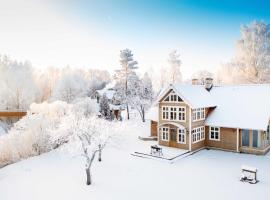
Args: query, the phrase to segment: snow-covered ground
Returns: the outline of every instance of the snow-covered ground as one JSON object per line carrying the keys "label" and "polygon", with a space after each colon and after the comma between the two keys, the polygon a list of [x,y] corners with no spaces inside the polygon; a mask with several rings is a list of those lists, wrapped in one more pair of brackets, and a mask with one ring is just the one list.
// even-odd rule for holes
{"label": "snow-covered ground", "polygon": [[[95,162],[93,168],[93,185],[86,187],[85,180],[85,175],[83,158],[72,155],[64,148],[19,162],[0,169],[0,200],[9,200],[13,199],[28,200],[90,199],[95,200],[128,200],[150,199],[161,200],[173,198],[174,199],[205,199],[209,200],[224,199],[228,200],[239,199],[258,199],[263,200],[269,199],[270,177],[270,154],[263,156],[259,156],[226,152],[213,150],[203,150],[195,154],[171,163],[160,160],[149,159],[131,156],[131,153],[138,150],[146,147],[153,143],[138,140],[138,136],[150,130],[146,123],[143,127],[139,121],[132,121],[128,122],[123,122],[123,129],[125,132],[117,143],[110,144],[104,151],[103,162]],[[257,167],[259,171],[258,175],[259,183],[254,185],[243,183],[239,181],[241,165],[249,165]]]}

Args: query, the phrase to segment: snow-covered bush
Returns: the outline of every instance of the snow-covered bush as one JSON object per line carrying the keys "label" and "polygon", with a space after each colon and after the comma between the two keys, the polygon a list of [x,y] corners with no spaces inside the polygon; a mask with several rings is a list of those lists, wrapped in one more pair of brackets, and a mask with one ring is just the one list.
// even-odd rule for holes
{"label": "snow-covered bush", "polygon": [[9,133],[0,137],[0,166],[6,165],[31,156],[40,154],[48,151],[55,147],[55,143],[51,143],[50,137],[51,137],[49,130],[57,128],[62,118],[70,112],[71,106],[64,102],[57,101],[49,104],[50,103],[45,102],[41,104],[32,104],[26,116],[19,120],[9,132]]}

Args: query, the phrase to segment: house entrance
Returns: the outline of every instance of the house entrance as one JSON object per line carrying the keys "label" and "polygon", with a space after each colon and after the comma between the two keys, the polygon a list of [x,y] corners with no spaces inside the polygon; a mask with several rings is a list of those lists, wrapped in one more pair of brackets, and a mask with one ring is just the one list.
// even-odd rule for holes
{"label": "house entrance", "polygon": [[170,128],[170,137],[169,146],[174,147],[177,145],[177,128]]}

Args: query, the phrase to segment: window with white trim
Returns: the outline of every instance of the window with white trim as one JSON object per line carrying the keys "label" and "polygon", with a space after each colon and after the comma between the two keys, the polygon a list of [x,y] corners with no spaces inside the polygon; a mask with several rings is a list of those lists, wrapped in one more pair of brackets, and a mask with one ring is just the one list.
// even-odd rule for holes
{"label": "window with white trim", "polygon": [[170,107],[170,120],[177,120],[177,107]]}
{"label": "window with white trim", "polygon": [[186,141],[186,133],[185,129],[178,129],[178,143],[184,143],[185,145]]}
{"label": "window with white trim", "polygon": [[182,102],[182,100],[173,90],[164,100],[164,101],[169,102]]}
{"label": "window with white trim", "polygon": [[203,127],[197,127],[192,129],[192,142],[195,143],[201,141],[205,139],[205,127],[201,126]]}
{"label": "window with white trim", "polygon": [[185,107],[177,106],[162,106],[162,119],[164,120],[168,120],[184,122],[186,121],[186,109]]}
{"label": "window with white trim", "polygon": [[169,128],[167,127],[161,127],[161,139],[164,141],[168,141],[169,139]]}
{"label": "window with white trim", "polygon": [[164,120],[168,120],[169,118],[169,107],[165,106],[163,106],[162,109],[162,119]]}
{"label": "window with white trim", "polygon": [[186,109],[185,107],[178,107],[178,120],[181,121],[185,121],[185,117]]}
{"label": "window with white trim", "polygon": [[192,112],[192,117],[193,121],[197,121],[205,119],[205,108],[196,108],[198,109],[193,109]]}
{"label": "window with white trim", "polygon": [[214,127],[210,126],[209,129],[209,139],[211,140],[215,140],[219,141],[220,139],[220,128],[218,127]]}

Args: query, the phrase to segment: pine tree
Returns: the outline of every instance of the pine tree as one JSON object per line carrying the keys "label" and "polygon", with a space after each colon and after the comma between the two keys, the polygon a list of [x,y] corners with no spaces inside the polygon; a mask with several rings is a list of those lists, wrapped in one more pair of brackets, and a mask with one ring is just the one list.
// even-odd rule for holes
{"label": "pine tree", "polygon": [[116,71],[115,75],[116,85],[116,91],[117,98],[121,100],[123,102],[122,103],[126,104],[127,113],[127,117],[129,120],[129,96],[131,92],[130,89],[130,84],[129,84],[132,78],[134,73],[135,73],[134,70],[138,68],[137,66],[138,62],[133,59],[133,55],[131,51],[132,50],[126,49],[120,51],[120,59],[121,69],[117,70]]}
{"label": "pine tree", "polygon": [[103,95],[100,100],[100,111],[103,116],[108,119],[111,118],[110,107],[108,99],[106,95],[107,94],[103,94]]}

